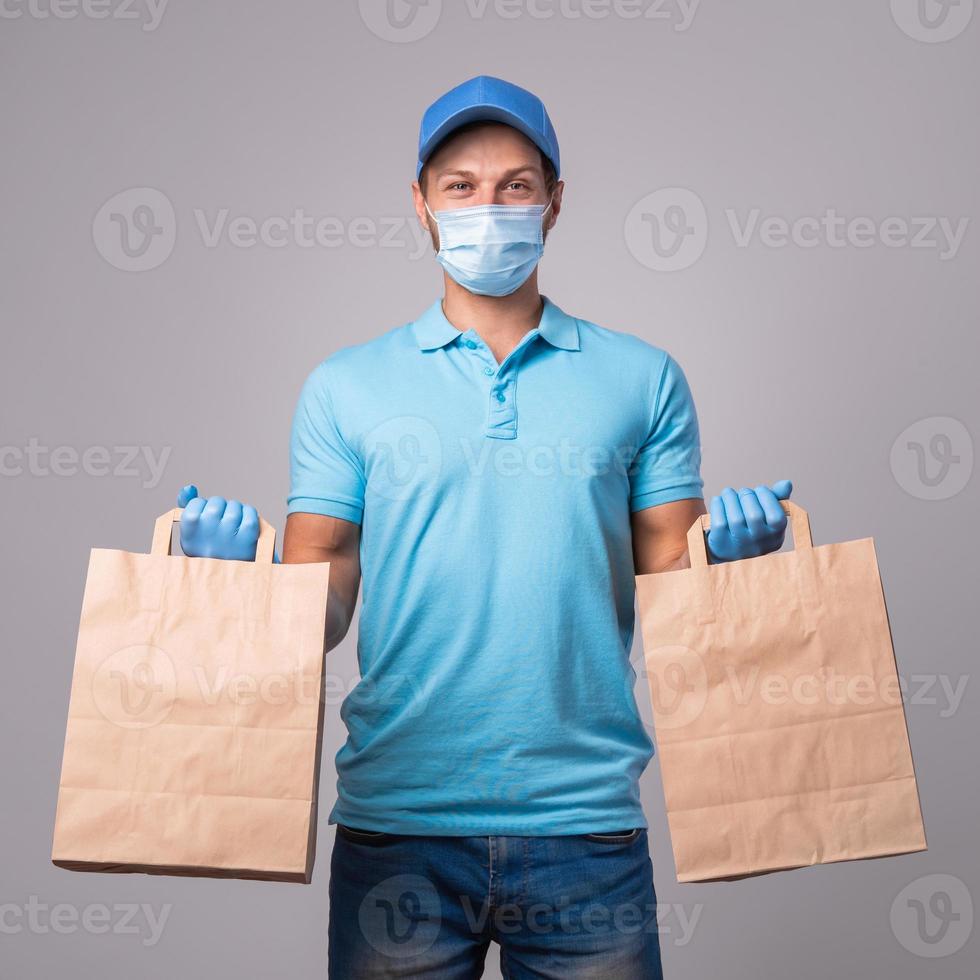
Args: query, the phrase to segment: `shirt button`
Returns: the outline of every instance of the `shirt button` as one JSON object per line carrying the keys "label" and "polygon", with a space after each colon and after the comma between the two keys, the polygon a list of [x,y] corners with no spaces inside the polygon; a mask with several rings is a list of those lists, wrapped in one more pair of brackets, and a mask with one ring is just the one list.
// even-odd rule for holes
{"label": "shirt button", "polygon": [[465,346],[470,349],[475,349],[477,346],[477,344],[471,340],[465,340]]}
{"label": "shirt button", "polygon": [[488,366],[484,368],[484,374],[488,376],[492,376],[494,373],[494,369]]}

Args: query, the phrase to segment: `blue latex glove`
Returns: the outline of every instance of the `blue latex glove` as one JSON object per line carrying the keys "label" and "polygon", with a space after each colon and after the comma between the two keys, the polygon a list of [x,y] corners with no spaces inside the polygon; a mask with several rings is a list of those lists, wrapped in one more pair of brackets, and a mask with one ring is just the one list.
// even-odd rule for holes
{"label": "blue latex glove", "polygon": [[186,556],[248,561],[254,561],[260,528],[258,513],[253,506],[215,496],[208,498],[199,497],[197,486],[187,485],[178,492],[177,505],[183,509],[180,524],[180,546]]}
{"label": "blue latex glove", "polygon": [[769,487],[760,485],[753,490],[744,487],[737,491],[727,486],[720,495],[712,497],[709,510],[711,525],[707,537],[707,545],[710,559],[714,564],[763,555],[778,550],[782,545],[788,520],[779,502],[788,499],[792,491],[792,481],[782,480]]}

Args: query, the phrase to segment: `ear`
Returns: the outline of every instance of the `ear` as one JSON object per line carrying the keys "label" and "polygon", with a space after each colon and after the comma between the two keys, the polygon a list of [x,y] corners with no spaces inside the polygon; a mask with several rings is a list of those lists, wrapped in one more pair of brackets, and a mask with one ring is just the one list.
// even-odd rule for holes
{"label": "ear", "polygon": [[417,180],[412,182],[411,187],[413,198],[413,202],[418,221],[423,230],[431,233],[431,229],[425,199],[419,183]]}
{"label": "ear", "polygon": [[551,199],[552,203],[552,207],[549,213],[547,226],[546,230],[549,230],[555,226],[562,204],[562,198],[564,187],[564,181],[559,180],[556,184],[553,190]]}

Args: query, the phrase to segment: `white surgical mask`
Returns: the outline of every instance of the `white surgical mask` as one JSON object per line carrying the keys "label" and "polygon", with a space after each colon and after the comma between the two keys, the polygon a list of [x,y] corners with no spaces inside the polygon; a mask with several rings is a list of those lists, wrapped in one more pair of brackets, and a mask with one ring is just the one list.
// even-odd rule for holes
{"label": "white surgical mask", "polygon": [[504,296],[514,292],[528,279],[543,253],[543,218],[552,205],[484,205],[432,212],[426,202],[426,209],[438,226],[440,248],[436,258],[455,281],[469,291],[479,295]]}

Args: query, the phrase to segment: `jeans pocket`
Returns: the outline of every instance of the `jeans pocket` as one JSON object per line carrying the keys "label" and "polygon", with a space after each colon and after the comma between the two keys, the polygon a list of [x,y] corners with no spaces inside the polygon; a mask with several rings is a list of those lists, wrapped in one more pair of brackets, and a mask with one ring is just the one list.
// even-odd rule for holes
{"label": "jeans pocket", "polygon": [[611,832],[595,833],[588,833],[583,835],[586,839],[596,843],[611,844],[626,844],[631,843],[638,838],[644,828],[631,828]]}
{"label": "jeans pocket", "polygon": [[373,846],[377,846],[391,840],[394,835],[386,832],[377,832],[349,826],[337,822],[337,834],[350,842]]}

